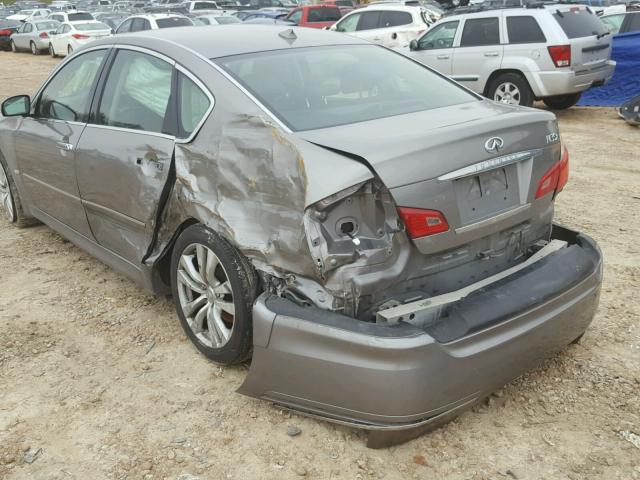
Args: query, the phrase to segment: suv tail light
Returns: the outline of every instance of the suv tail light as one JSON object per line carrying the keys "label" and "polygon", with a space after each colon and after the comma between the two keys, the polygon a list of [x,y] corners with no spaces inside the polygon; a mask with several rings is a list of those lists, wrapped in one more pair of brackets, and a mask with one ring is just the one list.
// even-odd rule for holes
{"label": "suv tail light", "polygon": [[0,36],[11,36],[13,33],[13,31],[9,29],[0,29]]}
{"label": "suv tail light", "polygon": [[75,33],[77,34],[72,34],[72,37],[76,39],[88,39],[90,38],[88,35],[80,34]]}
{"label": "suv tail light", "polygon": [[550,55],[556,67],[560,68],[563,67],[569,67],[571,62],[571,45],[561,45],[559,46],[549,46],[548,49]]}
{"label": "suv tail light", "polygon": [[537,199],[542,197],[551,192],[559,193],[567,183],[569,175],[569,161],[568,150],[563,146],[561,159],[552,166],[543,176],[539,182],[535,197]]}
{"label": "suv tail light", "polygon": [[397,209],[400,216],[404,223],[410,238],[414,239],[439,233],[445,232],[449,230],[449,226],[444,216],[441,212],[434,210],[420,209],[405,207],[398,207]]}
{"label": "suv tail light", "polygon": [[47,32],[41,32],[39,35],[39,37],[45,39],[43,38],[48,38],[48,36]]}

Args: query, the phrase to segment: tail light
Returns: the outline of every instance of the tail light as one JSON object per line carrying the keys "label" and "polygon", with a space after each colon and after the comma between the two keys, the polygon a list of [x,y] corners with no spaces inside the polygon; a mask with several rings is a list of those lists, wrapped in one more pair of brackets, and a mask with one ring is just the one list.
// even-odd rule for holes
{"label": "tail light", "polygon": [[43,38],[48,38],[48,36],[47,32],[41,32],[39,35],[39,37],[45,39]]}
{"label": "tail light", "polygon": [[449,230],[449,226],[444,216],[441,212],[434,210],[420,209],[405,207],[398,207],[398,212],[405,225],[409,237],[413,239],[445,232]]}
{"label": "tail light", "polygon": [[539,182],[535,197],[537,199],[542,197],[551,192],[559,193],[567,183],[569,175],[569,159],[567,147],[562,147],[562,154],[561,159],[552,166],[543,176]]}
{"label": "tail light", "polygon": [[550,55],[556,67],[560,68],[570,66],[571,60],[571,45],[561,45],[559,46],[549,46],[548,49]]}
{"label": "tail light", "polygon": [[0,29],[0,36],[11,36],[13,33],[13,31],[9,29]]}
{"label": "tail light", "polygon": [[72,37],[79,40],[82,39],[87,39],[91,38],[87,35],[81,34],[79,34],[75,33],[77,34],[72,34]]}

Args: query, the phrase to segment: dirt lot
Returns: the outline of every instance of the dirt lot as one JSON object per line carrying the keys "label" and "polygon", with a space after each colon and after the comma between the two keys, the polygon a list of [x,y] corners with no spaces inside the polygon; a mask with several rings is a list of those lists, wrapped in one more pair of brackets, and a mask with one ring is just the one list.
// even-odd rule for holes
{"label": "dirt lot", "polygon": [[[199,355],[182,332],[170,301],[151,296],[42,225],[20,231],[0,220],[0,479],[281,479],[285,478],[406,479],[640,479],[640,433],[640,131],[623,123],[611,109],[574,108],[560,114],[561,131],[571,153],[571,180],[558,201],[557,220],[598,239],[606,257],[605,278],[599,313],[581,342],[493,395],[488,401],[440,430],[401,446],[375,452],[364,447],[364,433],[284,412],[277,407],[233,393],[245,378],[247,367],[221,368]],[[0,97],[34,91],[56,62],[49,58],[0,52]],[[292,438],[286,434],[289,426],[300,427],[301,434]]]}

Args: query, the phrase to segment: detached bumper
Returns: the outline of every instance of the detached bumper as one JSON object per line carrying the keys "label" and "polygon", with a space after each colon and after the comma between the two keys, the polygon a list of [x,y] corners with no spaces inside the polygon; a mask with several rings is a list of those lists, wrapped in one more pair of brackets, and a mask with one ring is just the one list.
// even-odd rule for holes
{"label": "detached bumper", "polygon": [[[454,304],[450,331],[445,321],[424,330],[403,322],[393,326],[368,323],[315,308],[302,308],[282,298],[263,294],[254,305],[254,352],[250,373],[238,392],[333,421],[379,432],[393,432],[410,429],[420,433],[426,427],[439,424],[529,369],[541,360],[555,354],[582,334],[590,323],[597,307],[602,276],[602,254],[592,238],[555,226],[553,237],[566,240],[573,245],[546,257],[547,261],[535,264],[519,273],[516,278],[508,277]],[[549,281],[540,283],[541,275]]]}
{"label": "detached bumper", "polygon": [[612,78],[616,63],[617,62],[609,60],[606,64],[589,72],[577,73],[571,70],[561,70],[534,72],[529,73],[527,77],[536,97],[541,98],[550,96],[563,95],[577,93],[584,91],[594,86],[600,86],[605,84]]}

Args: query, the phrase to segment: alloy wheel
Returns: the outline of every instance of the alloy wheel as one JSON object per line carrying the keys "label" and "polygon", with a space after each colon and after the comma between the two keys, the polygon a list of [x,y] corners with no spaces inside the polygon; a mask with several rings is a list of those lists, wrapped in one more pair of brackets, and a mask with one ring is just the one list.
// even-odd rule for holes
{"label": "alloy wheel", "polygon": [[5,213],[6,218],[11,222],[15,222],[15,217],[13,200],[10,189],[9,184],[8,178],[4,169],[4,166],[0,164],[0,201]]}
{"label": "alloy wheel", "polygon": [[201,343],[210,348],[220,348],[228,342],[233,330],[235,312],[234,297],[228,276],[217,255],[209,248],[202,244],[194,243],[186,247],[180,258],[177,274],[177,283],[180,306],[189,327]]}
{"label": "alloy wheel", "polygon": [[510,82],[504,82],[499,85],[496,89],[494,95],[494,100],[498,102],[508,104],[515,105],[519,105],[521,101],[521,93],[518,87],[514,84]]}

